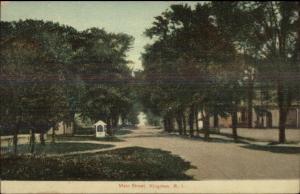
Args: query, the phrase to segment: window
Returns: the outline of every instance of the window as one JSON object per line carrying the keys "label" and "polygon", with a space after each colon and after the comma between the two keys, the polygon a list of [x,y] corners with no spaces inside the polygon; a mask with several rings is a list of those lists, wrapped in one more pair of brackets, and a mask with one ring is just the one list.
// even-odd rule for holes
{"label": "window", "polygon": [[97,125],[97,132],[103,132],[103,126],[99,125],[98,127]]}

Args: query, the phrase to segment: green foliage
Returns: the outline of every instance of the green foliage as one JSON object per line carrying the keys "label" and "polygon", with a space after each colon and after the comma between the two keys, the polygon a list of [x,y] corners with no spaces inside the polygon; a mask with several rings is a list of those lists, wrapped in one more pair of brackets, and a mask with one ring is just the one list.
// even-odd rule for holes
{"label": "green foliage", "polygon": [[[127,66],[126,53],[130,48],[133,40],[131,36],[121,33],[117,34],[109,33],[102,29],[94,28],[79,32],[71,27],[51,22],[45,22],[41,20],[21,20],[17,22],[1,22],[1,75],[3,79],[0,85],[1,109],[0,125],[4,128],[18,131],[22,128],[27,128],[45,131],[55,126],[58,122],[63,121],[70,123],[75,121],[75,113],[79,113],[85,118],[95,120],[115,120],[111,125],[116,125],[119,116],[128,117],[127,113],[132,109],[134,99],[132,95],[133,89],[126,85],[120,83],[131,78],[131,71]],[[134,121],[136,115],[130,115]]]}
{"label": "green foliage", "polygon": [[[108,33],[103,30],[95,28],[91,28],[82,32],[78,38],[79,44],[75,58],[78,63],[82,64],[79,70],[81,78],[82,78],[85,84],[85,90],[80,101],[80,111],[82,119],[91,119],[94,123],[100,119],[108,123],[109,128],[113,127],[114,129],[117,125],[120,116],[123,120],[133,116],[129,112],[133,107],[134,96],[132,87],[121,83],[132,78],[130,70],[127,66],[126,55],[131,46],[133,39],[132,37],[125,34],[118,34]],[[134,119],[136,119],[136,115],[133,115]]]}
{"label": "green foliage", "polygon": [[[217,25],[221,28],[223,33],[227,36],[229,41],[234,42],[237,50],[243,51],[244,55],[248,56],[245,61],[255,70],[256,86],[261,89],[261,93],[269,93],[276,91],[276,99],[279,110],[279,127],[280,131],[279,138],[279,142],[285,142],[285,126],[287,115],[292,104],[296,102],[300,95],[299,84],[299,47],[299,24],[300,20],[299,15],[299,2],[280,2],[237,2],[227,3],[213,2],[212,5]],[[274,98],[267,99],[274,104]],[[244,68],[248,70],[252,68]],[[248,80],[252,76],[248,76]]]}
{"label": "green foliage", "polygon": [[[59,122],[63,121],[76,127],[75,118],[76,113],[86,120],[96,121],[102,119],[108,123],[109,127],[117,127],[120,115],[124,120],[129,118],[136,123],[137,109],[133,114],[133,106],[135,98],[132,94],[134,89],[122,82],[132,79],[131,71],[127,66],[126,55],[133,41],[131,36],[121,33],[116,34],[107,32],[103,29],[93,28],[80,32],[71,27],[40,20],[21,20],[16,22],[1,22],[1,48],[0,71],[1,75],[0,92],[1,97],[0,124],[1,128],[14,131],[14,144],[17,149],[17,135],[20,130],[30,129],[33,133],[37,132],[44,133],[51,128],[56,127]],[[41,144],[45,143],[42,138]]]}
{"label": "green foliage", "polygon": [[[241,103],[247,101],[250,108],[256,92],[252,90],[261,90],[264,95],[264,100],[274,103],[274,98],[270,98],[270,94],[277,90],[277,103],[280,110],[280,128],[284,129],[287,114],[291,105],[299,99],[299,54],[299,33],[296,28],[299,23],[299,3],[295,2],[237,2],[209,2],[196,5],[194,9],[187,5],[171,5],[170,8],[155,18],[152,27],[145,31],[145,35],[152,39],[154,43],[145,47],[145,51],[142,56],[145,71],[139,77],[150,85],[142,89],[140,97],[146,110],[158,116],[171,118],[178,117],[180,111],[184,113],[200,110],[203,116],[211,114],[225,116],[229,114],[236,117],[236,113]],[[189,114],[192,120],[193,114]]]}
{"label": "green foliage", "polygon": [[232,43],[227,41],[225,36],[211,18],[212,8],[206,4],[201,5],[199,3],[194,10],[186,5],[173,5],[166,11],[157,17],[151,28],[146,30],[145,34],[151,38],[156,38],[154,43],[146,47],[143,55],[143,60],[144,70],[142,79],[146,80],[149,86],[141,91],[141,98],[146,109],[156,115],[164,117],[173,116],[182,112],[190,111],[196,107],[196,109],[203,110],[208,114],[217,112],[220,114],[225,114],[224,105],[222,101],[223,95],[222,87],[218,87],[223,80],[219,78],[224,71],[229,71],[234,68],[232,65],[235,60],[235,56],[236,52]]}
{"label": "green foliage", "polygon": [[67,101],[63,93],[63,87],[59,84],[64,76],[63,70],[65,65],[69,64],[72,53],[71,45],[67,41],[64,32],[68,30],[64,27],[56,23],[30,20],[15,22],[0,22],[4,25],[4,29],[1,28],[1,74],[4,79],[0,86],[3,91],[1,94],[1,125],[8,128],[33,128],[46,130],[53,126],[58,122],[62,120],[67,111],[68,107]]}

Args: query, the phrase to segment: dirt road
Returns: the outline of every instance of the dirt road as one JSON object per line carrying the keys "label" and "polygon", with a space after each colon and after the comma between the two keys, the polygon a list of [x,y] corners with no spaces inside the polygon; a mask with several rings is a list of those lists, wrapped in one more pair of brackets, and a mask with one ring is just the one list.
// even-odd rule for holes
{"label": "dirt road", "polygon": [[[192,164],[195,168],[187,171],[186,173],[193,176],[196,180],[215,179],[228,179],[232,180],[237,179],[299,179],[300,175],[300,148],[299,144],[283,145],[277,145],[273,146],[267,145],[265,142],[233,143],[229,137],[213,136],[214,140],[209,143],[198,138],[181,137],[177,135],[167,134],[160,129],[156,129],[152,127],[139,127],[138,129],[132,130],[118,137],[125,141],[119,142],[106,142],[109,144],[114,144],[116,147],[108,149],[113,149],[132,146],[137,146],[149,148],[156,148],[169,151],[173,154],[178,155]],[[287,138],[293,138],[293,140],[299,140],[299,130],[287,131]],[[274,134],[269,131],[267,133],[272,134],[268,136],[265,131],[259,131],[254,134],[261,133],[263,137],[274,138]]]}

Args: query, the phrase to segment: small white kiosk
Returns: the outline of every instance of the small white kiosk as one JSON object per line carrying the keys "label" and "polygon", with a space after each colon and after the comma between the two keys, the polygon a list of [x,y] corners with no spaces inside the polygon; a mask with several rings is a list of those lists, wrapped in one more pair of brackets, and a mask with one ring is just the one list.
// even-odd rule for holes
{"label": "small white kiosk", "polygon": [[107,124],[104,122],[100,120],[94,124],[96,133],[96,137],[104,137],[106,136],[107,128]]}

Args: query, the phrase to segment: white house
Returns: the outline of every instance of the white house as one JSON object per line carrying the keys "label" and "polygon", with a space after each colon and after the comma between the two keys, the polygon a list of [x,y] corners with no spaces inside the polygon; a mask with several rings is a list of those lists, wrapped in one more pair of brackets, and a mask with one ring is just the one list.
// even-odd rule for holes
{"label": "white house", "polygon": [[[74,132],[74,128],[73,123],[67,124],[68,123],[61,121],[63,122],[59,122],[58,125],[57,129],[55,130],[55,134],[58,135],[72,135]],[[46,133],[48,134],[52,134],[52,132],[53,128],[52,128]]]}

